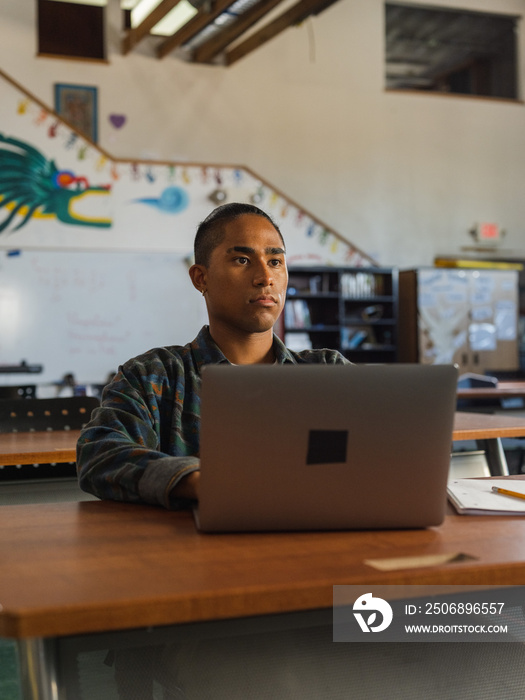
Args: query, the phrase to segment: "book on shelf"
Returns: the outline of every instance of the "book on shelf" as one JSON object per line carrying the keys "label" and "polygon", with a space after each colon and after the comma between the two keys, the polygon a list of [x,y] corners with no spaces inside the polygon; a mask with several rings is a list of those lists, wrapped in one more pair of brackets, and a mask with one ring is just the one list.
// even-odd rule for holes
{"label": "book on shelf", "polygon": [[284,341],[287,348],[291,350],[296,352],[300,352],[303,350],[311,350],[313,347],[311,339],[309,334],[305,332],[299,332],[297,333],[286,333]]}
{"label": "book on shelf", "polygon": [[350,328],[344,327],[341,332],[341,345],[342,349],[355,349],[362,345],[368,337],[368,331],[363,329],[355,328]]}
{"label": "book on shelf", "polygon": [[375,296],[383,294],[383,288],[381,276],[368,272],[365,271],[361,272],[349,272],[341,274],[340,286],[341,284],[341,293],[344,298],[351,299],[356,299]]}
{"label": "book on shelf", "polygon": [[285,325],[289,328],[297,328],[297,329],[310,327],[311,323],[310,313],[308,305],[305,300],[296,299],[292,300],[287,300],[285,307]]}

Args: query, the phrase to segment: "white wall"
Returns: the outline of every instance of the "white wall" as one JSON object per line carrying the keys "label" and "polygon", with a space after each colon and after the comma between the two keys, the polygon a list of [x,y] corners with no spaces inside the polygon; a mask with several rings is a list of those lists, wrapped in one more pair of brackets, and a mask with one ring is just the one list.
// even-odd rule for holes
{"label": "white wall", "polygon": [[[148,41],[135,52],[124,57],[115,52],[118,31],[113,25],[109,29],[112,51],[108,65],[36,57],[35,5],[34,0],[1,0],[0,67],[39,98],[52,106],[53,82],[98,85],[100,105],[99,144],[117,158],[145,157],[247,165],[385,265],[409,266],[431,264],[435,254],[457,255],[472,242],[466,231],[477,221],[495,221],[508,231],[505,248],[525,257],[525,207],[521,188],[525,173],[524,106],[507,102],[427,95],[385,93],[383,87],[383,0],[342,0],[316,18],[284,33],[229,68],[189,65],[172,56],[159,61],[153,57]],[[521,14],[525,12],[525,0],[457,0],[462,8]],[[124,113],[129,120],[122,130],[116,131],[107,122],[110,113]],[[432,5],[455,6],[447,0],[433,0]],[[311,33],[315,43],[315,59],[312,55]],[[520,38],[522,62],[524,38]],[[119,13],[111,9],[111,20]]]}

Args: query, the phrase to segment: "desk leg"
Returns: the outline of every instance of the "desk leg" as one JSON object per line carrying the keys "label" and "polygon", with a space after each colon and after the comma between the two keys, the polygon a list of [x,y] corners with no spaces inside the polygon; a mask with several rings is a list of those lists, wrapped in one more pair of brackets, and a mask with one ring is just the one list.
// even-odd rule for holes
{"label": "desk leg", "polygon": [[18,648],[23,700],[59,700],[59,690],[57,680],[57,652],[55,639],[30,638],[18,640]]}
{"label": "desk leg", "polygon": [[476,441],[479,449],[484,449],[489,470],[492,476],[505,476],[509,475],[508,467],[505,455],[500,438],[491,438],[493,439],[480,440]]}

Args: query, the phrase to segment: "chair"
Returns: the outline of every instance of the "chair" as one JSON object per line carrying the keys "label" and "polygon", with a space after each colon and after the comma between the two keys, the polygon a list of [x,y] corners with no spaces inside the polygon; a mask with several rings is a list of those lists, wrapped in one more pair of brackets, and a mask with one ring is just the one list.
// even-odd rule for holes
{"label": "chair", "polygon": [[0,386],[0,400],[7,399],[24,399],[35,398],[36,394],[36,385],[21,385],[17,386]]}
{"label": "chair", "polygon": [[[22,468],[16,464],[0,466],[0,506],[21,503],[93,500],[96,498],[81,491],[78,485],[75,462],[29,464]],[[60,431],[81,429],[89,420],[93,409],[99,406],[99,399],[83,396],[46,399],[0,399],[0,433]]]}
{"label": "chair", "polygon": [[89,421],[92,411],[99,406],[99,400],[95,397],[75,397],[44,399],[26,399],[22,401],[18,399],[0,399],[0,432],[6,433],[11,432],[24,432],[81,429]]}

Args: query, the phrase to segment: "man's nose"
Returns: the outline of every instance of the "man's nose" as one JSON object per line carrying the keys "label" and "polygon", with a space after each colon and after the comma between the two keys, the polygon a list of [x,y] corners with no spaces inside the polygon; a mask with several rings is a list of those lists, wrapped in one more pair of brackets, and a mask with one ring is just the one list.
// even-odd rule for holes
{"label": "man's nose", "polygon": [[259,286],[271,286],[273,283],[272,271],[271,270],[266,263],[262,263],[256,267],[254,278],[254,285]]}

